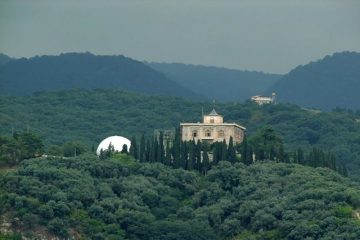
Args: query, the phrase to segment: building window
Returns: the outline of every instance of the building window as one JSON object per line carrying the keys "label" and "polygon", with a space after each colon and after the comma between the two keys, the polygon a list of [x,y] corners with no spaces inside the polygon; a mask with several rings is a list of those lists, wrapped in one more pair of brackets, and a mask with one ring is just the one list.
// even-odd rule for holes
{"label": "building window", "polygon": [[224,132],[225,131],[221,130],[219,131],[218,132],[218,136],[220,137],[224,137]]}
{"label": "building window", "polygon": [[206,130],[205,133],[206,138],[207,137],[211,137],[211,131],[210,130]]}
{"label": "building window", "polygon": [[193,137],[197,137],[197,131],[195,129],[192,134]]}
{"label": "building window", "polygon": [[214,118],[210,118],[210,123],[214,123]]}

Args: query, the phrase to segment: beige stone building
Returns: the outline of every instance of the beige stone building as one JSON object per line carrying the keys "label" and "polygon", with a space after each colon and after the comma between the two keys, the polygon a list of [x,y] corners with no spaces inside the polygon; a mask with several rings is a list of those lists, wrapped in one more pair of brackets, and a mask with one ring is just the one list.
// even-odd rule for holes
{"label": "beige stone building", "polygon": [[203,142],[213,143],[213,142],[226,140],[228,144],[230,139],[232,135],[234,143],[240,143],[243,141],[244,135],[246,128],[242,126],[235,123],[224,123],[222,115],[217,114],[215,110],[213,109],[210,114],[203,116],[203,122],[193,123],[180,123],[181,135],[183,141],[189,141],[194,139],[195,141],[199,140]]}

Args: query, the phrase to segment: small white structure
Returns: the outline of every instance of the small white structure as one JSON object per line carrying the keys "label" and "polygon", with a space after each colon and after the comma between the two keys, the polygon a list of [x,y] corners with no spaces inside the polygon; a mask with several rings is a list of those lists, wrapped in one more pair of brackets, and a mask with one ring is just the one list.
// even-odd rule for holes
{"label": "small white structure", "polygon": [[107,150],[110,144],[114,147],[114,150],[120,152],[125,144],[127,145],[128,152],[129,150],[131,145],[131,141],[128,139],[124,137],[120,136],[110,136],[101,141],[101,142],[98,147],[96,152],[99,157],[101,150],[105,151],[106,150]]}
{"label": "small white structure", "polygon": [[262,96],[258,95],[254,96],[251,97],[251,101],[252,101],[258,104],[259,105],[267,104],[271,104],[275,103],[276,99],[276,93],[272,93],[272,96],[270,97]]}

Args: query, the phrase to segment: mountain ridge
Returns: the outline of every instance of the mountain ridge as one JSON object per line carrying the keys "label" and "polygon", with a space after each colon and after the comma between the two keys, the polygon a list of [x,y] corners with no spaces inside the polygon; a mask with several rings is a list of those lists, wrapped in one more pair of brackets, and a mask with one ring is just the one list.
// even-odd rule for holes
{"label": "mountain ridge", "polygon": [[337,107],[355,109],[360,109],[360,100],[357,95],[360,91],[360,53],[345,51],[326,56],[319,60],[311,62],[305,65],[300,65],[295,68],[285,75],[264,93],[269,94],[272,92],[277,92],[277,99],[282,102],[287,102],[297,104],[306,107],[319,108],[323,110],[330,110]]}
{"label": "mountain ridge", "polygon": [[243,101],[249,99],[251,96],[256,95],[264,91],[279,79],[283,75],[277,74],[271,74],[258,71],[252,71],[232,69],[221,67],[198,65],[179,63],[165,63],[147,62],[145,63],[157,70],[164,73],[169,78],[185,87],[189,88],[196,93],[204,95],[209,99],[213,99],[219,101]]}
{"label": "mountain ridge", "polygon": [[87,52],[85,53],[65,53],[55,56],[51,55],[47,55],[16,59],[10,61],[0,67],[0,93],[11,95],[26,95],[41,91],[54,91],[78,88],[92,89],[101,88],[105,89],[118,88],[145,93],[154,94],[188,97],[197,100],[203,98],[184,88],[168,78],[162,73],[155,70],[136,60],[120,55],[107,56],[103,55],[94,55]]}

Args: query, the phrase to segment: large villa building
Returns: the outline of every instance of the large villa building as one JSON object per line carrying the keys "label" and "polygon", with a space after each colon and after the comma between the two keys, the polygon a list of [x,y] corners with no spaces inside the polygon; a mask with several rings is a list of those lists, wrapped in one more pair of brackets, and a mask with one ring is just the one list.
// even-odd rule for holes
{"label": "large villa building", "polygon": [[231,136],[233,139],[234,143],[241,143],[243,140],[246,128],[242,126],[235,123],[224,123],[222,115],[220,115],[213,109],[210,114],[203,116],[203,122],[193,123],[180,123],[181,135],[183,141],[188,141],[192,140],[211,143],[216,142],[222,142],[224,139],[228,145]]}

